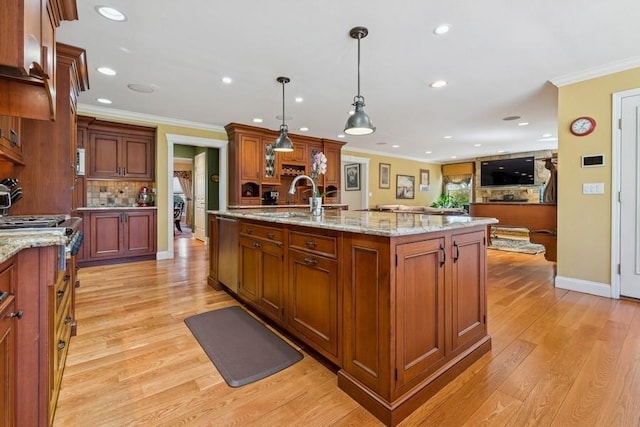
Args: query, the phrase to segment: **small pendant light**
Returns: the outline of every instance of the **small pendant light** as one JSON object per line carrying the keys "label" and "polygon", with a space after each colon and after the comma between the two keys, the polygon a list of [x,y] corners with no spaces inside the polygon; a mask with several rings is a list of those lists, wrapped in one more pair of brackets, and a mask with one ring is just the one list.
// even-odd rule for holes
{"label": "small pendant light", "polygon": [[276,140],[274,146],[274,151],[281,152],[292,152],[294,149],[293,144],[291,140],[288,136],[288,128],[285,122],[285,84],[290,82],[290,79],[287,77],[278,77],[276,80],[282,84],[282,95],[283,99],[282,104],[283,109],[282,114],[282,123],[280,127],[280,134]]}
{"label": "small pendant light", "polygon": [[368,35],[368,29],[365,27],[355,27],[350,30],[350,37],[358,39],[358,92],[354,99],[353,105],[355,108],[355,113],[348,118],[345,127],[344,132],[351,135],[365,135],[373,133],[376,129],[373,125],[369,117],[364,110],[365,103],[364,97],[360,95],[360,40]]}

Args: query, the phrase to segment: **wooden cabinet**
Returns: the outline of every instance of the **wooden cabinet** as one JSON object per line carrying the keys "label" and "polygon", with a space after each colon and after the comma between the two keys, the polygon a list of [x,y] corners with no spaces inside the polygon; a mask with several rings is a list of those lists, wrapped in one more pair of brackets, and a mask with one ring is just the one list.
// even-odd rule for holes
{"label": "wooden cabinet", "polygon": [[[304,165],[309,165],[309,161],[307,158],[308,154],[307,146],[302,143],[294,143],[294,150],[289,152],[280,152],[281,164]],[[307,174],[311,171],[307,169]]]}
{"label": "wooden cabinet", "polygon": [[262,163],[262,184],[269,184],[278,185],[281,183],[280,176],[280,159],[274,150],[275,142],[262,137],[263,146],[261,153],[264,160]]}
{"label": "wooden cabinet", "polygon": [[[117,210],[91,211],[89,215],[89,222],[85,226],[85,236],[88,234],[88,241],[85,241],[89,249],[87,260],[82,265],[92,265],[94,261],[112,260],[131,261],[141,259],[150,259],[155,257],[156,247],[156,211],[152,209]],[[86,230],[87,225],[90,230]]]}
{"label": "wooden cabinet", "polygon": [[0,381],[2,381],[2,387],[0,387],[0,425],[4,426],[11,427],[16,425],[16,325],[17,319],[15,311],[15,289],[16,283],[14,263],[14,257],[0,265]]}
{"label": "wooden cabinet", "polygon": [[262,158],[261,154],[263,147],[262,141],[260,135],[239,135],[238,152],[239,156],[242,160],[239,164],[240,179],[243,180],[256,182],[260,182],[262,165],[261,164]]}
{"label": "wooden cabinet", "polygon": [[87,179],[122,179],[138,181],[153,181],[155,177],[155,130],[131,125],[112,124],[96,121],[89,126],[88,135],[89,144],[86,155],[88,159]]}
{"label": "wooden cabinet", "polygon": [[61,20],[74,20],[78,18],[75,0],[17,0],[2,2],[3,24],[0,28],[0,93],[6,94],[8,102],[0,103],[0,115],[4,115],[44,120],[54,120],[56,116],[56,55],[55,32]]}
{"label": "wooden cabinet", "polygon": [[[77,130],[76,102],[80,92],[89,88],[85,49],[59,44],[57,50],[57,87],[59,94],[57,101],[57,118],[56,122],[27,119],[22,119],[22,136],[25,167],[16,175],[23,190],[23,198],[11,208],[11,213],[18,215],[53,214],[71,214],[78,206],[78,199],[74,195],[77,182],[76,167]],[[55,191],[55,197],[51,196]]]}
{"label": "wooden cabinet", "polygon": [[327,170],[324,176],[324,183],[326,195],[324,202],[329,204],[340,203],[341,175],[341,152],[342,144],[327,140],[323,140],[324,148],[324,153],[327,158]]}
{"label": "wooden cabinet", "polygon": [[22,142],[20,129],[21,123],[21,119],[17,117],[4,116],[0,116],[0,158],[16,164],[23,164]]}
{"label": "wooden cabinet", "polygon": [[257,307],[259,311],[280,323],[284,315],[284,265],[283,232],[281,228],[260,226],[249,222],[240,222],[239,259],[238,295],[248,302]]}

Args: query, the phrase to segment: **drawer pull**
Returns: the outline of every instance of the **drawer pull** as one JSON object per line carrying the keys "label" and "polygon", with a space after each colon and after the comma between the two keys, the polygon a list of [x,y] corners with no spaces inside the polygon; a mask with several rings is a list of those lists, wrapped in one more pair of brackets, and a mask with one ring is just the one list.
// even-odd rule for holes
{"label": "drawer pull", "polygon": [[71,277],[69,276],[71,275],[66,274],[64,277],[64,281],[68,283],[69,282]]}
{"label": "drawer pull", "polygon": [[62,340],[59,340],[58,342],[58,346],[57,346],[59,351],[63,350],[66,346],[66,341]]}
{"label": "drawer pull", "polygon": [[66,316],[64,320],[64,324],[67,325],[71,324],[73,319],[72,318],[71,316]]}
{"label": "drawer pull", "polygon": [[7,292],[1,292],[0,295],[0,302],[4,301],[9,295],[9,293]]}
{"label": "drawer pull", "polygon": [[305,257],[304,259],[304,263],[308,265],[316,265],[317,263],[317,259]]}
{"label": "drawer pull", "polygon": [[15,318],[20,319],[23,317],[23,310],[18,310],[17,312],[13,312],[9,314],[10,319],[11,318]]}
{"label": "drawer pull", "polygon": [[262,245],[258,242],[253,242],[253,246],[256,248],[260,248],[261,246]]}
{"label": "drawer pull", "polygon": [[269,239],[273,239],[275,236],[275,234],[271,232],[269,232],[268,231],[267,236]]}
{"label": "drawer pull", "polygon": [[56,293],[57,298],[60,298],[64,296],[65,291],[63,290],[58,290]]}
{"label": "drawer pull", "polygon": [[313,240],[305,240],[305,245],[309,247],[314,248],[317,246],[317,242]]}
{"label": "drawer pull", "polygon": [[246,231],[244,231],[248,234],[253,234],[253,229],[251,228],[246,228]]}
{"label": "drawer pull", "polygon": [[446,261],[446,252],[444,246],[441,244],[439,249],[441,254],[440,267],[442,267],[445,265]]}
{"label": "drawer pull", "polygon": [[453,260],[454,264],[459,258],[459,247],[457,243],[457,242],[454,241],[453,244],[454,251]]}

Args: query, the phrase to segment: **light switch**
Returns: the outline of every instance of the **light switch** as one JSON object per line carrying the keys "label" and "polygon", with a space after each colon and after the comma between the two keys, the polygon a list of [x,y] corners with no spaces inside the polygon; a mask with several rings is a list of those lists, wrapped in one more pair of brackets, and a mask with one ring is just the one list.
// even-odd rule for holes
{"label": "light switch", "polygon": [[583,194],[604,194],[604,183],[583,183]]}

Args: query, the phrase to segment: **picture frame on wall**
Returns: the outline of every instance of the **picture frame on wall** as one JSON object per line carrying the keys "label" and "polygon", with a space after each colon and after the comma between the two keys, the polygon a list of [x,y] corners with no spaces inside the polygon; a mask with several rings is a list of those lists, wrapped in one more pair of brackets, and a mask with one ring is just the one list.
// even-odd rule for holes
{"label": "picture frame on wall", "polygon": [[415,176],[405,175],[396,175],[396,199],[414,199],[415,191]]}
{"label": "picture frame on wall", "polygon": [[389,189],[390,187],[390,175],[391,177],[390,169],[391,165],[386,163],[379,163],[379,188],[382,189]]}
{"label": "picture frame on wall", "polygon": [[419,187],[420,191],[429,191],[430,187],[430,170],[426,169],[420,169],[420,185]]}
{"label": "picture frame on wall", "polygon": [[356,191],[360,190],[360,164],[354,163],[356,164],[351,164],[345,165],[344,175],[345,177],[345,191]]}

